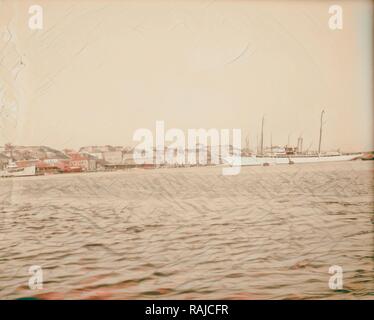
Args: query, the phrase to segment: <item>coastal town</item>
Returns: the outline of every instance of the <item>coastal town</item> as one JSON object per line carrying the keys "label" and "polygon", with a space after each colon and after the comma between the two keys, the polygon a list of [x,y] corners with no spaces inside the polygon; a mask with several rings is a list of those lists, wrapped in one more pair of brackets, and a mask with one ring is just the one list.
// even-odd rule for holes
{"label": "coastal town", "polygon": [[[165,158],[170,151],[166,148],[163,150],[153,150],[151,159],[147,159],[143,157],[143,161],[136,161],[136,154],[140,154],[138,149],[129,147],[105,145],[106,146],[89,146],[81,147],[78,151],[71,149],[58,150],[45,146],[15,146],[11,144],[5,144],[0,150],[0,177],[27,176],[71,173],[105,171],[123,170],[136,168],[149,169],[168,167],[178,167],[207,166],[229,164],[222,157],[218,157],[218,161],[213,161],[214,155],[219,154],[219,146],[215,147],[201,145],[197,145],[195,149],[177,150],[173,150],[174,155],[178,153],[184,157],[183,161],[179,161],[177,156],[174,161],[167,161],[160,163],[155,159],[159,156]],[[294,156],[305,158],[308,154],[300,149],[300,145],[294,148],[288,147],[273,146],[262,150],[262,155],[268,155],[269,157],[281,159],[289,159]],[[245,159],[250,159],[256,155],[250,149],[234,150]],[[351,157],[353,161],[359,159],[366,160],[373,160],[373,152],[368,152],[356,157]],[[188,155],[194,154],[195,162],[188,162]],[[334,156],[334,153],[326,154],[324,157]],[[227,148],[233,153],[233,148],[231,145]],[[257,160],[262,156],[257,154]],[[267,165],[267,163],[262,163],[262,165]]]}
{"label": "coastal town", "polygon": [[[16,146],[9,144],[5,144],[0,150],[0,172],[2,177],[19,176],[26,176],[69,173],[119,170],[136,168],[149,169],[161,167],[172,167],[191,166],[195,164],[185,162],[181,164],[177,161],[174,163],[166,163],[157,164],[156,157],[158,151],[154,150],[152,159],[147,159],[140,164],[134,159],[135,148],[109,145],[101,146],[91,146],[81,147],[78,151],[70,149],[57,150],[46,146]],[[182,150],[186,153],[195,153],[197,161],[195,165],[213,165],[211,158],[212,151],[209,147],[197,146],[196,150]],[[206,157],[205,161],[199,161],[204,153]],[[167,148],[164,149],[163,156],[167,153]],[[224,161],[220,160],[221,164]]]}

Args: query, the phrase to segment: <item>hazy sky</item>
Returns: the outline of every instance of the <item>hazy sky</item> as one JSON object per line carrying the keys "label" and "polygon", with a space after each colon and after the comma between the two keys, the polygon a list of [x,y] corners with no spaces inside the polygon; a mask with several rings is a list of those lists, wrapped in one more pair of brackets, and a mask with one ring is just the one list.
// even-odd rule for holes
{"label": "hazy sky", "polygon": [[[0,0],[0,81],[1,127],[0,144],[7,142],[26,145],[47,145],[58,148],[108,144],[117,145],[134,145],[132,134],[138,128],[154,129],[156,120],[164,120],[167,128],[242,128],[244,137],[249,136],[251,147],[255,147],[262,116],[265,115],[265,143],[269,145],[271,131],[274,144],[286,144],[290,134],[291,143],[295,144],[298,136],[303,135],[305,147],[317,148],[320,110],[326,110],[323,149],[362,150],[373,149],[373,3],[369,1],[108,1]],[[29,6],[36,3],[43,6],[44,29],[31,31],[28,26]],[[329,7],[334,3],[343,7],[343,30],[329,30]]]}

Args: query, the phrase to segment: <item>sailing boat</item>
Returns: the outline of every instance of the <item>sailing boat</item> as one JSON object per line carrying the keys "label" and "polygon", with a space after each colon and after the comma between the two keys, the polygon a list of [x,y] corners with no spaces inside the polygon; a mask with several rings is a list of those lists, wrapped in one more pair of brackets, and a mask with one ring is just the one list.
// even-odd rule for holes
{"label": "sailing boat", "polygon": [[322,110],[320,120],[320,128],[318,152],[313,154],[306,153],[302,153],[301,150],[295,150],[298,148],[291,148],[287,147],[284,151],[273,153],[273,147],[270,154],[265,154],[263,142],[264,142],[263,136],[264,124],[264,117],[262,118],[261,135],[261,140],[260,153],[255,155],[242,157],[234,156],[225,158],[224,161],[232,166],[254,166],[262,165],[264,166],[278,164],[288,164],[311,163],[342,161],[347,161],[354,160],[361,157],[363,153],[347,153],[343,154],[339,152],[331,153],[321,153],[322,134],[324,110]]}

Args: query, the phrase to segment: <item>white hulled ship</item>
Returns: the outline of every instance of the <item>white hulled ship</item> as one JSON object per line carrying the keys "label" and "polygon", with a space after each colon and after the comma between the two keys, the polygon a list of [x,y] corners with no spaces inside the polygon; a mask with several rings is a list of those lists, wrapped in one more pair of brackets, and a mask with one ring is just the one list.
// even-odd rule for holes
{"label": "white hulled ship", "polygon": [[223,159],[226,163],[232,166],[263,166],[279,164],[289,164],[314,163],[340,161],[348,161],[357,159],[362,157],[363,153],[343,153],[337,152],[321,153],[322,131],[324,110],[321,111],[320,126],[319,145],[318,152],[310,153],[302,153],[302,139],[298,141],[298,148],[285,147],[281,152],[273,152],[273,147],[271,147],[269,152],[264,152],[263,139],[264,117],[262,120],[261,143],[261,148],[260,153],[248,156],[231,156]]}
{"label": "white hulled ship", "polygon": [[362,154],[357,153],[353,154],[347,154],[325,155],[286,155],[264,156],[258,156],[258,155],[238,157],[233,156],[231,157],[227,157],[224,159],[229,165],[234,166],[251,166],[283,164],[288,164],[311,163],[327,162],[338,161],[348,161],[356,159],[362,156]]}

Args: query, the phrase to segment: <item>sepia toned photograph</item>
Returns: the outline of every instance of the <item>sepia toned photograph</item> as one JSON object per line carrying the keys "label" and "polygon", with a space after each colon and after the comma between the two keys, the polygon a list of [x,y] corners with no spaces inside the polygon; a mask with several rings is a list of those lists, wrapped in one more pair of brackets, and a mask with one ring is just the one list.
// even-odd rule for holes
{"label": "sepia toned photograph", "polygon": [[[142,300],[148,303],[141,311],[140,316],[175,318],[183,316],[230,316],[232,307],[217,301],[247,300],[374,300],[374,131],[373,78],[374,0],[309,0],[272,0],[0,0],[0,300]],[[212,304],[169,307],[157,305],[160,300],[211,300]]]}

